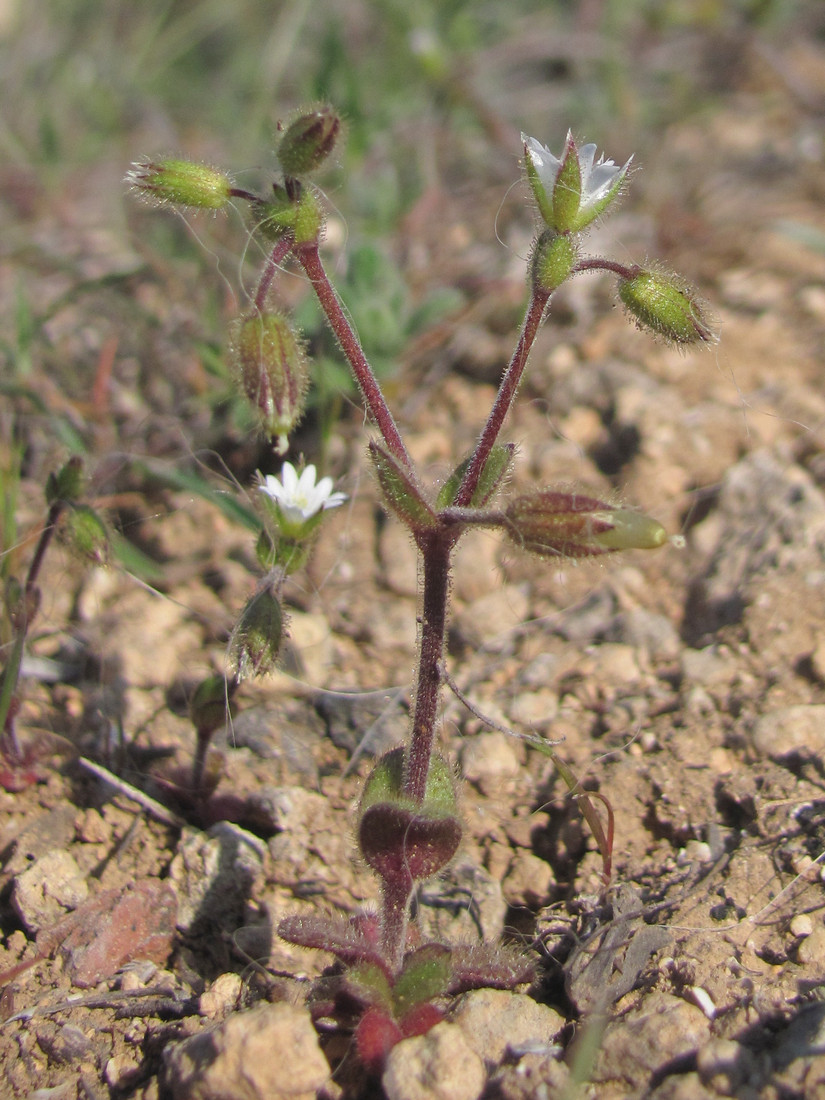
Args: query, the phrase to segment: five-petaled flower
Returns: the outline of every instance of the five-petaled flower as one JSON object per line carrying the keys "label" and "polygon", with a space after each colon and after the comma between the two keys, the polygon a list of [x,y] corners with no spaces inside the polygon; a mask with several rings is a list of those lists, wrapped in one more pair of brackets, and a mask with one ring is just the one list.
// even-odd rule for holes
{"label": "five-petaled flower", "polygon": [[342,492],[332,492],[333,482],[331,478],[325,477],[316,483],[316,469],[314,465],[307,465],[299,475],[292,463],[285,462],[282,468],[280,480],[273,475],[266,475],[258,488],[276,503],[279,519],[293,530],[303,528],[323,511],[343,504],[348,497]]}
{"label": "five-petaled flower", "polygon": [[562,154],[558,159],[536,139],[522,134],[527,176],[544,222],[558,233],[577,232],[583,229],[603,213],[618,194],[625,180],[632,157],[621,167],[602,155],[595,161],[596,144],[590,143],[578,148],[569,131]]}

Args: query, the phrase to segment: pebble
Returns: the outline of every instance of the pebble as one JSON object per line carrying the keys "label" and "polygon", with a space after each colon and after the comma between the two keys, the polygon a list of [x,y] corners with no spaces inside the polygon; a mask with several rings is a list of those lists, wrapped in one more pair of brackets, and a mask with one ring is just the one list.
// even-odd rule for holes
{"label": "pebble", "polygon": [[138,960],[148,963],[164,964],[171,953],[177,903],[173,887],[166,881],[146,877],[125,890],[115,887],[88,898],[78,909],[66,916],[57,924],[42,930],[37,937],[37,949],[44,954],[58,952],[63,959],[75,985],[85,989],[111,977],[126,964]]}
{"label": "pebble", "polygon": [[220,1025],[166,1049],[166,1081],[172,1100],[280,1100],[316,1100],[317,1091],[329,1080],[330,1072],[308,1012],[286,1003],[260,1005],[248,1011],[232,1014]]}
{"label": "pebble", "polygon": [[199,831],[184,830],[170,866],[169,877],[177,887],[179,898],[177,925],[182,931],[190,931],[195,924],[207,923],[228,931],[234,930],[241,923],[246,900],[257,876],[261,873],[266,849],[260,838],[228,822],[219,822],[205,834]]}
{"label": "pebble", "polygon": [[225,1016],[228,1012],[238,1007],[240,994],[243,987],[242,978],[237,974],[228,972],[218,976],[200,996],[198,1006],[199,1014],[208,1018],[217,1018]]}
{"label": "pebble", "polygon": [[820,758],[825,752],[825,704],[795,705],[774,709],[761,716],[755,723],[752,734],[752,743],[756,751],[775,760],[780,760],[799,751],[806,751]]}
{"label": "pebble", "polygon": [[808,937],[814,930],[814,926],[811,915],[801,913],[796,915],[790,920],[789,929],[792,935],[799,938]]}
{"label": "pebble", "polygon": [[462,1028],[469,1044],[481,1058],[490,1063],[498,1064],[508,1049],[513,1050],[539,1042],[549,1047],[565,1025],[565,1020],[558,1012],[548,1006],[539,1004],[529,996],[502,990],[480,989],[466,994],[451,1021]]}
{"label": "pebble", "polygon": [[513,739],[498,731],[481,734],[466,741],[461,752],[462,773],[469,782],[481,784],[489,780],[500,781],[504,778],[518,775],[520,768],[519,756]]}
{"label": "pebble", "polygon": [[610,622],[605,635],[607,641],[624,643],[634,648],[644,650],[654,661],[665,661],[672,660],[679,656],[682,646],[678,633],[673,623],[663,615],[649,611],[643,608],[634,608],[630,610],[619,612]]}
{"label": "pebble", "polygon": [[388,1100],[477,1100],[485,1087],[486,1075],[483,1060],[470,1045],[463,1030],[451,1023],[443,1022],[423,1035],[401,1041],[390,1052],[382,1079],[382,1084]]}
{"label": "pebble", "polygon": [[737,1096],[741,1087],[755,1068],[755,1060],[752,1052],[742,1045],[730,1039],[714,1038],[701,1047],[697,1055],[697,1069],[701,1082],[723,1096]]}
{"label": "pebble", "polygon": [[40,857],[26,870],[15,877],[11,899],[15,910],[29,932],[36,932],[55,923],[86,900],[89,891],[85,876],[72,856],[66,851],[51,851]]}
{"label": "pebble", "polygon": [[514,631],[525,622],[529,614],[529,601],[525,585],[510,584],[502,586],[474,601],[459,612],[456,618],[456,625],[465,643],[474,648],[482,646],[488,652],[497,653],[512,646]]}
{"label": "pebble", "polygon": [[671,994],[655,991],[642,1001],[640,1006],[608,1025],[604,1033],[595,1068],[594,1082],[621,1081],[628,1092],[640,1095],[651,1077],[668,1064],[697,1052],[709,1041],[711,1024],[700,1009]]}

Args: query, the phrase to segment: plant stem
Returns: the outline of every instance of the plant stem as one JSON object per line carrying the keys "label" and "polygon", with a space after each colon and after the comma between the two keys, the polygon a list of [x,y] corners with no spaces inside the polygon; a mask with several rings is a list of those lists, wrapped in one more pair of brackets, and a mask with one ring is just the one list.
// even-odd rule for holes
{"label": "plant stem", "polygon": [[294,253],[305,270],[321,306],[359,385],[367,411],[378,427],[388,448],[392,454],[406,465],[412,467],[411,460],[373,372],[324,269],[320,256],[317,241],[294,247]]}
{"label": "plant stem", "polygon": [[37,593],[36,588],[38,576],[65,502],[58,499],[50,505],[46,523],[41,533],[28,571],[24,588],[19,603],[19,609],[14,624],[15,636],[9,660],[4,669],[0,694],[0,744],[11,760],[20,763],[24,757],[16,733],[14,720],[16,712],[15,699],[25,643],[31,619],[36,608]]}
{"label": "plant stem", "polygon": [[450,555],[461,531],[440,529],[419,537],[419,547],[423,561],[424,585],[420,629],[417,678],[411,740],[407,755],[404,782],[404,794],[417,803],[423,802],[435,737],[439,695],[442,679],[443,655],[449,592]]}
{"label": "plant stem", "polygon": [[455,507],[465,507],[469,505],[487,461],[515,397],[531,349],[541,323],[546,305],[551,293],[534,286],[526,312],[518,342],[501,382],[493,407],[475,449],[453,503]]}
{"label": "plant stem", "polygon": [[254,300],[255,308],[260,312],[264,311],[269,290],[273,280],[282,263],[294,245],[294,239],[291,233],[286,233],[278,241],[273,248],[260,279]]}
{"label": "plant stem", "polygon": [[572,268],[571,275],[586,271],[609,271],[624,279],[631,279],[641,273],[642,269],[637,263],[629,266],[613,260],[596,257],[591,257],[577,261]]}

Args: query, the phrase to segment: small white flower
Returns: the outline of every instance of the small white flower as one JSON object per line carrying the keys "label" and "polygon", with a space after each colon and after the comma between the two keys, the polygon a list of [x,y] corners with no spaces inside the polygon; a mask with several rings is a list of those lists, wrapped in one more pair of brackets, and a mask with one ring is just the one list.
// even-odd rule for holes
{"label": "small white flower", "polygon": [[288,523],[298,525],[304,523],[321,511],[339,506],[347,500],[346,495],[340,492],[332,492],[333,482],[331,478],[325,476],[316,485],[316,469],[314,465],[307,466],[299,476],[293,465],[286,461],[282,468],[280,480],[273,475],[266,475],[259,489],[276,502],[281,513]]}
{"label": "small white flower", "polygon": [[[528,159],[528,179],[531,167],[536,178],[533,187],[543,216],[560,222],[551,226],[561,231],[582,229],[603,212],[619,192],[633,157],[620,167],[602,154],[596,162],[595,157],[597,145],[590,142],[579,149],[569,131],[561,157],[556,157],[536,139],[522,134],[525,155]],[[565,170],[570,156],[577,160],[580,183],[577,208],[571,210],[570,206],[575,204],[575,197],[569,174]],[[554,208],[558,208],[558,215],[553,215]],[[557,193],[557,184],[563,193]],[[561,213],[562,203],[566,209]]]}

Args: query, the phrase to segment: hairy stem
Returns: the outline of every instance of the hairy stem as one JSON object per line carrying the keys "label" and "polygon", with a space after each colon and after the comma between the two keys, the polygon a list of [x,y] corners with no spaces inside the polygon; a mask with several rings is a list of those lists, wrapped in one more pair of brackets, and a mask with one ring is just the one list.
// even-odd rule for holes
{"label": "hairy stem", "polygon": [[493,407],[475,449],[453,503],[457,508],[469,505],[487,461],[515,397],[531,349],[540,326],[550,293],[534,286],[526,312],[518,342],[501,382]]}
{"label": "hairy stem", "polygon": [[278,241],[273,248],[260,279],[256,292],[254,302],[256,309],[260,312],[264,311],[269,290],[277,272],[293,246],[294,239],[291,233],[286,233]]}
{"label": "hairy stem", "polygon": [[357,381],[367,410],[380,431],[390,452],[406,465],[412,468],[412,463],[371,367],[332,287],[322,263],[316,242],[296,246],[294,253],[305,270],[321,306]]}
{"label": "hairy stem", "polygon": [[442,678],[443,657],[449,590],[450,555],[458,536],[456,531],[437,530],[420,537],[419,544],[423,560],[424,583],[415,701],[411,740],[407,756],[404,780],[404,794],[420,804],[424,798],[435,736],[439,696]]}

